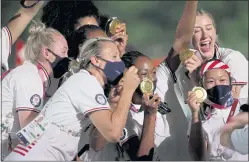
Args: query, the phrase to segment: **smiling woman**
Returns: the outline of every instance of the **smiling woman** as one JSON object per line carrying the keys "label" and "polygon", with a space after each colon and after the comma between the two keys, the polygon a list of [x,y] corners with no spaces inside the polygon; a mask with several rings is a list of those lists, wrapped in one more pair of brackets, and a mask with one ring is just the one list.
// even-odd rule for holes
{"label": "smiling woman", "polygon": [[204,10],[197,10],[197,13],[195,27],[194,33],[192,41],[194,48],[201,52],[206,58],[212,58],[214,57],[215,49],[216,48],[218,47],[217,43],[216,26],[214,19],[211,14]]}

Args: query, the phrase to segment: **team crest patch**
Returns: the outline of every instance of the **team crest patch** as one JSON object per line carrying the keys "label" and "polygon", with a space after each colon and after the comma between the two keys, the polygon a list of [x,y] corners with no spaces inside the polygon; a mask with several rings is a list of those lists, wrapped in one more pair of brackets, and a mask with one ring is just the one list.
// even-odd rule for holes
{"label": "team crest patch", "polygon": [[95,97],[96,102],[102,105],[104,105],[108,102],[107,101],[106,97],[102,94],[97,94]]}
{"label": "team crest patch", "polygon": [[128,129],[124,128],[122,134],[122,135],[120,139],[120,141],[124,140],[126,138],[127,134],[127,130]]}
{"label": "team crest patch", "polygon": [[31,104],[35,107],[39,107],[41,104],[41,97],[37,94],[36,94],[32,96],[30,100]]}

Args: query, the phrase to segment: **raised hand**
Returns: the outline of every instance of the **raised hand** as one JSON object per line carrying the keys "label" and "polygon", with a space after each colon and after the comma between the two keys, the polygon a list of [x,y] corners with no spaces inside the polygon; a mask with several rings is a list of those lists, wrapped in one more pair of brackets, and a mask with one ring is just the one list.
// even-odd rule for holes
{"label": "raised hand", "polygon": [[118,48],[120,53],[120,57],[122,57],[125,52],[126,46],[127,46],[128,36],[126,30],[126,25],[125,23],[121,23],[121,24],[117,26],[115,33],[111,38],[115,41],[115,45],[116,44]]}
{"label": "raised hand", "polygon": [[135,91],[138,86],[139,85],[141,81],[137,73],[138,71],[138,69],[134,66],[131,67],[126,71],[124,75],[123,88],[128,89],[134,91]]}
{"label": "raised hand", "polygon": [[192,74],[194,70],[195,70],[199,67],[201,66],[202,62],[201,58],[195,55],[194,54],[191,58],[187,59],[184,63],[185,68],[189,71],[190,74]]}
{"label": "raised hand", "polygon": [[187,102],[193,114],[194,113],[199,112],[200,108],[200,102],[198,102],[198,98],[196,96],[195,92],[189,91],[188,93],[188,97]]}
{"label": "raised hand", "polygon": [[158,107],[160,103],[161,99],[160,98],[157,94],[153,95],[153,97],[150,96],[152,95],[146,94],[143,95],[142,106],[145,112],[151,115],[153,115],[157,113]]}

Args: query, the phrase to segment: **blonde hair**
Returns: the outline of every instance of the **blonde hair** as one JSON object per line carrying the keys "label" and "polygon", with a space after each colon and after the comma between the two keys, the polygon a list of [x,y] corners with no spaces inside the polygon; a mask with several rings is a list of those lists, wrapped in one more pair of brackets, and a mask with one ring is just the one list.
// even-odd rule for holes
{"label": "blonde hair", "polygon": [[28,37],[25,49],[25,59],[30,61],[34,63],[36,63],[39,58],[40,58],[42,47],[46,46],[46,47],[50,48],[51,46],[55,41],[53,38],[53,34],[55,33],[59,33],[58,31],[52,28],[46,28],[45,24],[44,24],[41,22],[39,22],[33,21],[33,23],[29,30],[30,35]]}
{"label": "blonde hair", "polygon": [[211,20],[213,24],[214,28],[216,28],[216,24],[214,19],[212,15],[210,15],[212,14],[203,9],[197,9],[196,16],[198,16],[207,15]]}
{"label": "blonde hair", "polygon": [[91,60],[90,60],[92,56],[100,56],[103,47],[103,43],[106,42],[110,42],[114,43],[114,41],[112,39],[103,37],[98,37],[100,38],[95,38],[89,39],[79,46],[79,51],[80,51],[76,60],[71,61],[69,65],[69,72],[65,75],[68,77],[69,77],[75,73],[79,72],[81,68],[82,69],[88,69],[90,66]]}
{"label": "blonde hair", "polygon": [[[217,30],[216,25],[215,19],[213,18],[212,14],[203,9],[197,9],[196,16],[201,16],[206,15],[210,18],[215,29]],[[219,41],[217,33],[216,35],[215,48],[217,49],[219,47],[218,43]],[[193,47],[192,40],[191,42],[191,47]]]}

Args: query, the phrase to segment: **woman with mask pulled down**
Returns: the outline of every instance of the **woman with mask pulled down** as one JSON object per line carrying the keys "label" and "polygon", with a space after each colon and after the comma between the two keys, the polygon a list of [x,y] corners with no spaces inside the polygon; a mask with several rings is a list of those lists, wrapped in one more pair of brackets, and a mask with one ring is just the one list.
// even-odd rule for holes
{"label": "woman with mask pulled down", "polygon": [[[125,67],[119,56],[119,52],[117,47],[111,39],[99,37],[101,38],[88,39],[80,48],[80,52],[76,62],[70,65],[75,65],[69,70],[73,75],[65,82],[61,86],[50,99],[44,107],[40,114],[40,118],[33,121],[38,122],[43,126],[44,130],[43,132],[37,128],[32,134],[40,134],[39,137],[35,138],[35,144],[31,147],[28,146],[23,149],[28,149],[28,152],[13,152],[4,160],[14,160],[25,161],[30,160],[34,161],[38,159],[46,161],[72,161],[78,152],[78,148],[81,132],[87,129],[91,123],[97,128],[107,141],[112,142],[118,142],[126,122],[132,97],[132,95],[139,84],[140,80],[137,74],[137,69],[134,67],[129,68],[124,75],[124,88],[117,107],[115,111],[111,111],[109,104],[104,94],[104,88],[106,84],[112,84],[119,76],[123,74]],[[24,131],[19,134],[23,143],[27,143],[28,140]],[[27,128],[34,126],[32,125],[27,125],[26,131],[33,131]]]}
{"label": "woman with mask pulled down", "polygon": [[2,86],[1,97],[1,108],[3,120],[1,125],[2,135],[2,147],[4,151],[2,156],[8,155],[12,150],[15,151],[21,150],[14,147],[19,143],[16,134],[19,130],[25,127],[31,121],[36,117],[43,107],[44,103],[44,99],[46,91],[50,86],[50,77],[52,74],[56,75],[54,69],[58,68],[59,61],[67,56],[68,45],[65,39],[58,31],[51,28],[46,28],[44,24],[39,22],[35,22],[29,30],[30,34],[27,41],[27,46],[25,49],[25,56],[27,61],[24,62],[24,64],[6,72],[1,81]]}
{"label": "woman with mask pulled down", "polygon": [[236,160],[248,161],[248,155],[243,155],[239,153],[228,148],[222,146],[220,139],[221,130],[225,125],[229,123],[234,116],[240,112],[240,106],[248,102],[238,97],[233,97],[232,92],[232,87],[233,77],[229,66],[223,62],[216,59],[204,63],[199,70],[200,71],[199,76],[201,78],[200,85],[203,89],[204,93],[206,90],[206,98],[202,104],[203,99],[201,99],[196,91],[188,91],[188,97],[187,102],[189,106],[192,113],[192,119],[190,124],[190,128],[188,133],[189,137],[189,149],[193,159],[196,160],[204,160],[219,161]]}
{"label": "woman with mask pulled down", "polygon": [[[159,96],[155,93],[156,79],[156,69],[153,65],[152,60],[148,57],[137,51],[132,51],[124,54],[121,59],[124,61],[126,68],[129,68],[134,65],[138,70],[138,74],[142,82],[138,88],[137,88],[132,97],[132,102],[130,106],[130,110],[126,124],[121,137],[119,143],[115,144],[107,142],[96,129],[92,129],[89,134],[90,138],[90,149],[86,157],[82,157],[82,160],[87,161],[103,160],[108,161],[122,161],[126,160],[127,161],[132,160],[130,161],[144,160],[149,161],[156,160],[160,160],[160,156],[157,155],[155,146],[159,146],[169,136],[169,129],[165,114],[170,112],[166,104],[161,103]],[[109,99],[112,109],[115,110],[120,99],[120,96],[123,88],[125,88],[123,85],[123,79],[119,83],[106,92],[109,97]],[[144,92],[140,88],[141,84],[146,80],[150,80],[153,85],[150,93]]]}

